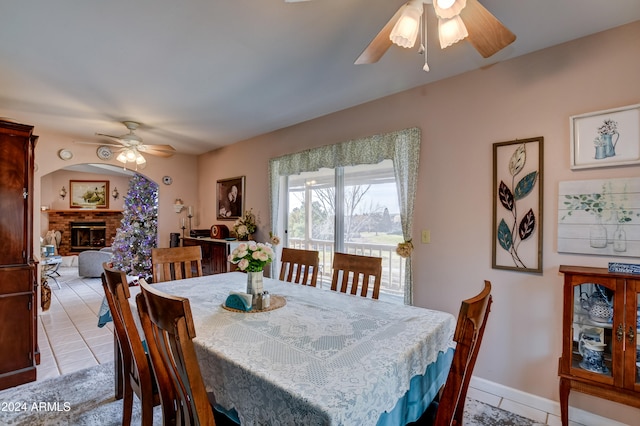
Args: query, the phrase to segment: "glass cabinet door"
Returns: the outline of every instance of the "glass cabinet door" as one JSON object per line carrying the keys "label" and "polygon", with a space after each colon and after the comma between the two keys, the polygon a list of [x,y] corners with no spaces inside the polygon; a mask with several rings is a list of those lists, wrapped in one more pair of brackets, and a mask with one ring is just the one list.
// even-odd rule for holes
{"label": "glass cabinet door", "polygon": [[583,375],[610,383],[614,376],[614,362],[617,345],[615,341],[616,337],[613,325],[614,324],[616,303],[615,290],[615,280],[600,280],[596,283],[592,280],[573,284],[573,316],[572,359],[572,374]]}
{"label": "glass cabinet door", "polygon": [[629,303],[629,319],[626,329],[631,332],[631,335],[627,334],[628,350],[627,348],[628,355],[635,363],[635,369],[631,370],[635,372],[634,381],[634,387],[638,390],[640,390],[640,341],[638,334],[640,331],[640,280],[628,280],[630,300],[635,303]]}

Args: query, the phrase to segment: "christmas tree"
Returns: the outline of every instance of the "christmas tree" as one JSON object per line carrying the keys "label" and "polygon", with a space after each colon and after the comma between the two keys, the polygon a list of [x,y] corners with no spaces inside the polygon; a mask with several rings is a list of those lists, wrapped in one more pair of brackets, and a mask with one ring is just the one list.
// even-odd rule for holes
{"label": "christmas tree", "polygon": [[151,249],[157,246],[157,221],[158,187],[155,183],[136,173],[130,181],[128,191],[124,199],[124,209],[120,227],[116,230],[116,235],[112,247],[113,252],[112,259],[114,268],[122,270],[128,274],[148,279],[152,274]]}

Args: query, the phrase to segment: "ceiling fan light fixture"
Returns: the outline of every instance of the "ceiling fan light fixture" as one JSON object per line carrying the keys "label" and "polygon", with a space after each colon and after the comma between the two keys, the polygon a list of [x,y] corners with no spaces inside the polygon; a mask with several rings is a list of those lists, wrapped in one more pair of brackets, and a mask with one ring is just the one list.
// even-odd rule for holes
{"label": "ceiling fan light fixture", "polygon": [[442,50],[457,42],[462,40],[468,36],[468,32],[464,23],[458,14],[450,19],[446,19],[438,18],[438,30],[440,43]]}
{"label": "ceiling fan light fixture", "polygon": [[450,19],[460,14],[460,13],[466,6],[466,0],[434,0],[433,4],[436,14],[439,18],[446,19]]}
{"label": "ceiling fan light fixture", "polygon": [[127,157],[125,153],[126,152],[120,152],[116,158],[117,161],[121,162],[126,164],[127,162]]}
{"label": "ceiling fan light fixture", "polygon": [[410,48],[414,46],[417,37],[420,24],[420,19],[423,12],[423,4],[421,0],[410,0],[406,5],[401,17],[396,23],[389,36],[390,40],[395,44],[401,47]]}

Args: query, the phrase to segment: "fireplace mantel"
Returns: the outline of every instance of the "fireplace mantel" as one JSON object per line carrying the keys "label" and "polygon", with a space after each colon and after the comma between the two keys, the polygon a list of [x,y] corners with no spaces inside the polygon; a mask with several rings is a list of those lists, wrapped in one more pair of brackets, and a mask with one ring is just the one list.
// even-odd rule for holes
{"label": "fireplace mantel", "polygon": [[[122,219],[123,215],[123,210],[91,209],[84,209],[47,210],[43,210],[42,213],[47,213],[49,225],[47,229],[52,230],[60,231],[62,236],[61,243],[58,250],[61,255],[69,255],[78,254],[78,249],[72,249],[71,232],[71,223],[81,221],[99,221],[104,222],[106,227],[105,234],[105,245],[110,246]],[[92,249],[90,246],[86,249]]]}
{"label": "fireplace mantel", "polygon": [[79,209],[50,209],[42,210],[43,213],[65,213],[74,214],[90,212],[105,213],[120,213],[124,212],[121,210],[97,209],[77,208]]}

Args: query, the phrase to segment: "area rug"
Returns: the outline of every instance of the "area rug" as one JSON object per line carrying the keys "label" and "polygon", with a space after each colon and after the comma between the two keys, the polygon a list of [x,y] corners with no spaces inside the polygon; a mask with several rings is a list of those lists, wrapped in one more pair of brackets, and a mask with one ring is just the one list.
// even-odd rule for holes
{"label": "area rug", "polygon": [[[114,400],[114,366],[112,362],[100,365],[36,383],[31,383],[8,389],[0,392],[0,425],[47,426],[51,425],[96,426],[121,425],[122,400]],[[140,424],[141,411],[139,401],[134,397],[132,425]],[[162,425],[162,416],[160,407],[154,407],[154,424]]]}
{"label": "area rug", "polygon": [[[0,425],[48,426],[53,425],[94,426],[121,425],[122,401],[114,399],[114,384],[113,363],[106,363],[101,365],[37,383],[31,383],[0,391]],[[541,424],[472,399],[467,399],[463,421],[466,426],[536,426]],[[141,411],[139,401],[134,397],[132,425],[140,424]],[[162,425],[162,418],[160,407],[154,407],[154,425]]]}

